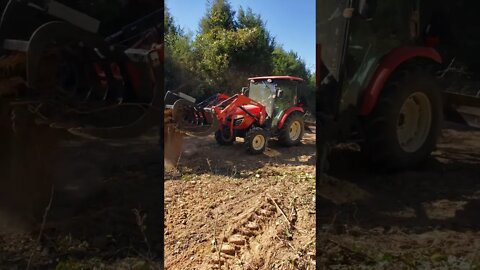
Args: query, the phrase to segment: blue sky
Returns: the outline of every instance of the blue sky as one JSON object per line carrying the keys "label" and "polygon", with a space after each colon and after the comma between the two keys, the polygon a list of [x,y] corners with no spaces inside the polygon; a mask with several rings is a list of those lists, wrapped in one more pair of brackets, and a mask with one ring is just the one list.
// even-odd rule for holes
{"label": "blue sky", "polygon": [[[241,5],[245,9],[249,7],[257,14],[261,15],[262,19],[266,22],[266,26],[271,35],[275,37],[277,44],[281,44],[287,51],[292,50],[298,54],[305,62],[308,68],[313,72],[315,69],[315,9],[315,0],[303,0],[299,1],[291,0],[228,0],[236,12]],[[199,20],[205,15],[207,6],[207,0],[165,0],[165,5],[169,10],[176,23],[186,31],[192,31],[195,35],[199,28]]]}

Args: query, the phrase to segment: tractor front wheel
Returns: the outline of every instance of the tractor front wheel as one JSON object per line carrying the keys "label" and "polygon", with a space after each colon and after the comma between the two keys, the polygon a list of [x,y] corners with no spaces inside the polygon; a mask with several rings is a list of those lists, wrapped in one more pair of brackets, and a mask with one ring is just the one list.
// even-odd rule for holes
{"label": "tractor front wheel", "polygon": [[264,152],[266,148],[268,139],[266,131],[264,129],[257,127],[255,127],[250,129],[247,133],[245,137],[245,144],[247,152],[251,154],[260,154]]}
{"label": "tractor front wheel", "polygon": [[234,135],[230,138],[228,138],[230,134],[226,134],[230,132],[227,128],[223,131],[220,129],[215,132],[215,138],[218,144],[221,145],[232,145],[235,141],[235,135]]}
{"label": "tractor front wheel", "polygon": [[304,121],[303,117],[300,113],[294,112],[287,118],[279,132],[279,141],[281,145],[287,146],[291,146],[298,145],[301,141],[303,137],[304,131]]}
{"label": "tractor front wheel", "polygon": [[409,65],[397,71],[387,83],[374,110],[366,121],[366,139],[362,149],[368,156],[371,163],[380,167],[388,169],[402,169],[419,165],[426,160],[435,147],[437,139],[440,133],[442,117],[441,91],[437,84],[437,80],[424,65]]}

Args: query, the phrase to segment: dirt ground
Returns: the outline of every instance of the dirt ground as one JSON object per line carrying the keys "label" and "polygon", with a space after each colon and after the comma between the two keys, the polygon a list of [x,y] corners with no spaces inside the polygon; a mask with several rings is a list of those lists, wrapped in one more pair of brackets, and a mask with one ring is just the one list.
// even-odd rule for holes
{"label": "dirt ground", "polygon": [[371,171],[362,159],[354,145],[342,145],[336,148],[331,158],[329,175],[316,187],[320,197],[317,211],[320,233],[318,263],[321,269],[480,269],[480,154],[480,131],[470,130],[449,125],[444,131],[437,149],[430,160],[419,170],[390,174],[383,174]]}
{"label": "dirt ground", "polygon": [[165,172],[165,269],[315,269],[315,166],[316,160],[315,133],[306,133],[302,145],[289,148],[279,146],[275,140],[271,141],[265,154],[254,156],[247,154],[240,141],[231,146],[219,146],[212,136],[200,138],[187,137],[184,143],[184,151],[177,163],[178,170],[173,169]]}
{"label": "dirt ground", "polygon": [[11,143],[1,144],[10,146],[10,151],[6,153],[2,151],[1,161],[9,160],[16,168],[11,175],[3,173],[0,183],[1,196],[0,213],[0,269],[28,269],[55,269],[160,269],[163,249],[162,240],[163,197],[162,188],[163,182],[162,153],[156,132],[134,140],[116,141],[94,141],[60,137],[49,129],[29,126],[25,131],[17,130],[21,134],[32,134],[19,140],[17,145],[7,136],[2,137],[3,141],[10,139]]}
{"label": "dirt ground", "polygon": [[[252,269],[314,269],[316,256],[319,269],[480,269],[480,214],[480,156],[476,150],[480,148],[479,131],[450,126],[445,129],[437,150],[426,164],[417,170],[391,174],[378,173],[368,169],[354,145],[341,145],[335,149],[331,159],[329,177],[315,189],[315,156],[314,133],[307,134],[302,147],[282,148],[273,141],[264,156],[251,156],[245,153],[241,144],[223,147],[217,146],[213,138],[187,138],[184,145],[185,150],[178,162],[178,170],[167,171],[164,182],[161,165],[161,152],[155,132],[134,140],[97,142],[73,139],[44,143],[43,137],[56,135],[43,130],[33,130],[29,140],[43,154],[22,158],[30,162],[46,156],[52,169],[45,170],[43,165],[25,166],[40,173],[29,177],[52,176],[53,182],[41,182],[48,197],[32,208],[41,210],[36,217],[27,216],[17,208],[13,211],[2,206],[0,213],[0,269],[25,269],[29,261],[32,269],[160,269],[162,250],[162,183],[165,189],[165,263],[166,269]],[[26,189],[24,181],[8,187],[2,177],[2,201],[9,187],[20,193],[7,196],[12,200],[18,197],[23,201],[39,190]],[[51,205],[42,231],[42,216],[48,205],[51,183],[55,185]],[[320,228],[318,252],[315,256],[315,223]],[[315,193],[317,189],[319,207],[315,210]]]}

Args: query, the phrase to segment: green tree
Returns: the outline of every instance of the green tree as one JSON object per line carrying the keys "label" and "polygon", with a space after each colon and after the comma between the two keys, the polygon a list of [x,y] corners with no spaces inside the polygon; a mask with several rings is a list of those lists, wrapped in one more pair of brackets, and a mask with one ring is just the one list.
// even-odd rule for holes
{"label": "green tree", "polygon": [[[254,47],[257,41],[258,29],[253,28],[251,29],[240,29],[236,31],[231,31],[224,29],[214,29],[205,33],[199,34],[193,43],[193,51],[198,75],[205,83],[206,91],[211,93],[220,91],[230,93],[237,92],[240,87],[244,84],[246,78],[241,75],[241,71],[234,61],[240,51],[247,51]],[[251,65],[255,63],[250,62]]]}
{"label": "green tree", "polygon": [[193,95],[203,94],[198,92],[198,87],[197,86],[200,82],[196,78],[198,77],[193,68],[193,61],[194,61],[191,47],[192,39],[190,35],[184,33],[184,32],[176,23],[174,19],[169,12],[166,8],[164,17],[165,25],[165,89],[171,91],[181,91]]}
{"label": "green tree", "polygon": [[183,34],[183,30],[177,25],[176,24],[174,19],[171,15],[167,7],[165,7],[164,12],[164,34],[167,35],[172,35],[174,36]]}
{"label": "green tree", "polygon": [[170,33],[165,36],[165,84],[166,90],[181,91],[193,95],[198,94],[197,87],[198,82],[196,73],[193,69],[193,58],[191,48],[191,36],[175,34]]}
{"label": "green tree", "polygon": [[205,15],[201,20],[201,30],[192,45],[193,50],[196,60],[196,70],[204,83],[205,91],[210,92],[214,92],[221,91],[229,93],[237,92],[246,82],[246,77],[254,75],[267,74],[271,72],[272,68],[272,54],[274,47],[274,42],[259,15],[255,14],[250,8],[245,12],[243,8],[240,9],[236,18],[229,2],[225,0],[216,0],[210,6]]}
{"label": "green tree", "polygon": [[260,15],[254,13],[249,7],[245,13],[244,9],[240,7],[237,17],[237,21],[238,29],[255,29],[255,42],[249,47],[242,50],[238,50],[236,54],[233,55],[233,62],[239,72],[247,76],[266,74],[270,74],[272,70],[272,54],[275,47],[275,41],[266,28],[265,24],[262,20]]}
{"label": "green tree", "polygon": [[205,15],[200,22],[200,32],[207,32],[216,28],[224,29],[229,30],[233,30],[236,28],[235,17],[235,12],[232,8],[230,4],[227,0],[216,0],[212,3],[209,3],[209,7]]}
{"label": "green tree", "polygon": [[241,6],[240,8],[237,17],[238,22],[237,23],[238,28],[247,28],[260,27],[264,27],[264,23],[262,20],[260,15],[254,13],[251,8],[247,8],[246,12]]}
{"label": "green tree", "polygon": [[316,73],[312,73],[309,77],[307,81],[304,90],[303,88],[305,99],[307,100],[306,109],[313,115],[315,115],[316,109]]}
{"label": "green tree", "polygon": [[309,83],[312,79],[303,61],[293,52],[287,52],[279,46],[275,46],[275,40],[271,35],[260,15],[253,12],[250,8],[244,9],[240,7],[237,14],[232,8],[228,0],[215,0],[209,3],[204,17],[200,21],[200,31],[196,36],[184,34],[167,11],[165,16],[166,34],[165,38],[166,48],[166,82],[168,90],[178,90],[196,97],[222,92],[229,94],[237,93],[242,86],[246,86],[248,77],[263,75],[289,75],[298,76],[307,80],[302,87],[306,89],[307,99],[312,100],[310,94],[314,86]]}
{"label": "green tree", "polygon": [[306,67],[305,62],[301,59],[298,56],[295,52],[291,51],[287,52],[281,47],[277,47],[273,52],[273,75],[288,75],[297,76],[307,80],[310,76],[310,74]]}

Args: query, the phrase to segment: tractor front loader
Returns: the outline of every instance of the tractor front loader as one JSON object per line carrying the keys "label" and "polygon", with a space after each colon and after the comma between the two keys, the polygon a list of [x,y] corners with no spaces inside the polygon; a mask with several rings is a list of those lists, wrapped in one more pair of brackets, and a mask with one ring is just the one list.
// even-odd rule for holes
{"label": "tractor front loader", "polygon": [[161,91],[163,86],[162,39],[163,9],[145,11],[143,17],[127,23],[119,29],[109,29],[108,34],[101,33],[103,22],[58,1],[39,1],[9,0],[4,7],[0,23],[0,55],[1,85],[11,85],[14,81],[18,87],[4,87],[5,91],[0,92],[1,106],[20,107],[34,115],[37,122],[58,129],[67,131],[71,134],[92,138],[119,138],[134,137],[159,124],[162,117],[163,98]]}
{"label": "tractor front loader", "polygon": [[[128,1],[118,0],[111,1],[75,0],[14,0],[0,1],[0,208],[19,213],[41,214],[48,200],[55,178],[57,161],[63,157],[56,148],[63,139],[81,136],[96,139],[119,139],[137,136],[160,124],[163,113],[162,29],[164,12],[157,0]],[[123,7],[124,3],[135,2],[136,6],[148,1],[153,3],[149,6],[138,7],[141,11],[133,11],[132,19],[117,18],[113,24],[114,11]]]}

